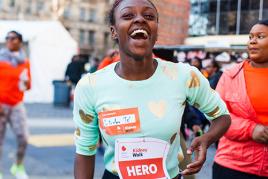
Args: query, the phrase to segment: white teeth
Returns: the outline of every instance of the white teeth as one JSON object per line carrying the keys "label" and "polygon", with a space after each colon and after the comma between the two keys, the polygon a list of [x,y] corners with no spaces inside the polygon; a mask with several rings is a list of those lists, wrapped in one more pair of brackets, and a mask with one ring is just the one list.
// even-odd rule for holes
{"label": "white teeth", "polygon": [[146,38],[148,37],[148,35],[147,31],[146,31],[142,29],[137,29],[139,30],[136,30],[131,33],[131,37],[133,37],[137,34],[139,33],[143,33]]}

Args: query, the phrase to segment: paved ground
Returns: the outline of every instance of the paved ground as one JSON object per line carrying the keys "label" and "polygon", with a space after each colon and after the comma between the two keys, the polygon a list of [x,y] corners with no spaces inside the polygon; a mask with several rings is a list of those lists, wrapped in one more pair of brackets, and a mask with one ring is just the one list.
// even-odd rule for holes
{"label": "paved ground", "polygon": [[[27,170],[30,176],[30,179],[73,179],[74,146],[72,140],[72,134],[74,130],[71,116],[72,116],[71,110],[67,108],[57,107],[56,108],[50,104],[27,104],[28,116],[29,117],[28,124],[30,128],[30,144],[28,148],[27,157],[25,161]],[[16,145],[13,134],[10,129],[8,129],[5,140],[3,160],[4,170],[4,179],[13,179],[9,174],[9,168],[14,160],[16,149]],[[205,164],[202,171],[197,175],[197,179],[211,179],[211,168],[214,152],[215,154],[215,149],[213,147],[209,149],[207,162]],[[102,156],[97,154],[96,165],[95,178],[100,179],[104,169],[103,160]]]}

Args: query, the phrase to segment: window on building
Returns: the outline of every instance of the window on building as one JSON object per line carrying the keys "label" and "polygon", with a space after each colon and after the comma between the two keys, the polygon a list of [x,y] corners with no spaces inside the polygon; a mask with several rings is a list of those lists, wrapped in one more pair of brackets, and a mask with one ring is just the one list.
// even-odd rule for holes
{"label": "window on building", "polygon": [[219,34],[234,34],[236,33],[237,19],[237,10],[238,0],[221,0],[220,9],[220,20],[219,24],[220,24],[219,30]]}
{"label": "window on building", "polygon": [[28,0],[26,5],[25,12],[27,14],[31,14],[32,10],[31,9],[32,4],[32,0]]}
{"label": "window on building", "polygon": [[263,7],[264,9],[268,9],[268,1],[267,0],[263,0]]}
{"label": "window on building", "polygon": [[[207,0],[191,0],[192,5],[191,6],[190,26],[189,30],[189,34],[194,36],[199,35],[206,35],[207,33],[208,14],[209,6],[208,6],[209,4]],[[180,11],[184,12],[184,8],[181,8]],[[184,22],[180,22],[178,23],[182,23]],[[181,29],[182,31],[184,30],[182,29]]]}
{"label": "window on building", "polygon": [[37,11],[38,12],[42,11],[44,7],[44,2],[42,1],[38,1],[36,6],[38,7],[36,7]]}
{"label": "window on building", "polygon": [[96,22],[96,19],[97,13],[96,9],[90,9],[89,16],[89,22]]}
{"label": "window on building", "polygon": [[217,0],[210,0],[209,3],[209,12],[212,13],[212,12],[215,13],[217,12]]}
{"label": "window on building", "polygon": [[208,19],[207,30],[207,34],[215,34],[217,33],[216,30],[217,13],[217,0],[210,0],[208,3]]}
{"label": "window on building", "polygon": [[242,0],[241,3],[241,8],[242,12],[244,10],[259,10],[260,0]]}
{"label": "window on building", "polygon": [[80,44],[84,45],[85,43],[85,31],[81,29],[80,32],[79,36],[79,40]]}
{"label": "window on building", "polygon": [[[190,21],[190,27],[189,31],[191,35],[203,35],[199,29],[206,29],[205,30],[205,34],[213,35],[218,33],[221,34],[234,34],[237,32],[240,34],[247,34],[254,23],[255,24],[259,19],[260,15],[260,4],[261,0],[241,0],[241,10],[239,14],[238,9],[238,4],[239,0],[191,0],[191,8],[192,6]],[[268,0],[262,0],[263,4],[262,19],[268,19]],[[206,22],[201,20],[207,20],[207,26],[204,28],[204,26],[200,26],[200,24],[205,24]],[[238,15],[240,16],[240,20],[238,19]]]}
{"label": "window on building", "polygon": [[[251,28],[254,24],[258,22],[259,18],[259,11],[254,10],[251,10],[247,11],[241,11],[241,15],[240,28],[240,32],[238,33],[243,34],[248,34]],[[245,24],[245,20],[246,18],[246,22]]]}
{"label": "window on building", "polygon": [[15,0],[9,0],[9,6],[11,7],[15,7]]}
{"label": "window on building", "polygon": [[88,34],[88,42],[90,46],[96,45],[95,44],[95,31],[91,30],[90,30]]}
{"label": "window on building", "polygon": [[108,19],[109,15],[108,17],[109,12],[107,10],[105,13],[105,16],[103,17],[103,21],[105,24],[109,24],[109,17]]}
{"label": "window on building", "polygon": [[268,19],[268,1],[264,0],[263,0],[262,5],[262,19]]}
{"label": "window on building", "polygon": [[63,15],[65,19],[69,19],[71,16],[71,11],[69,7],[66,7],[64,10],[64,11]]}
{"label": "window on building", "polygon": [[109,32],[105,32],[104,35],[104,47],[107,48],[109,43],[110,33]]}
{"label": "window on building", "polygon": [[[241,12],[240,17],[241,15],[240,26],[240,34],[248,34],[252,26],[253,25],[258,22],[259,18],[259,12],[260,4],[260,0],[242,0],[241,7]],[[246,19],[246,24],[245,22]]]}
{"label": "window on building", "polygon": [[84,8],[80,8],[80,20],[83,21],[86,19],[86,9]]}
{"label": "window on building", "polygon": [[268,1],[267,0],[263,0],[263,14],[261,15],[263,15],[262,19],[268,19]]}

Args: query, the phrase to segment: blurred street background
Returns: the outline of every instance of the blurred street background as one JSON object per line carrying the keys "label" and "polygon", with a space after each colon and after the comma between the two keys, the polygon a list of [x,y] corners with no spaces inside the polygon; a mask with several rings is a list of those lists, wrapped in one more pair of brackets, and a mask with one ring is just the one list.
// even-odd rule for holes
{"label": "blurred street background", "polygon": [[[86,73],[91,73],[111,63],[119,60],[118,52],[115,45],[110,36],[110,31],[107,20],[107,14],[114,0],[0,0],[0,48],[5,46],[7,32],[14,30],[20,32],[23,36],[23,48],[29,57],[31,66],[32,86],[31,90],[25,93],[24,101],[27,109],[30,132],[29,144],[25,161],[25,165],[31,179],[73,179],[73,167],[75,150],[73,142],[74,125],[72,119],[73,91],[78,80]],[[252,25],[262,19],[268,19],[268,0],[152,0],[156,5],[160,14],[159,38],[153,52],[156,56],[168,61],[188,63],[195,66],[210,80],[217,74],[221,75],[222,71],[248,58],[246,47],[248,39],[248,33]],[[12,131],[8,128],[5,139],[3,156],[4,172],[4,179],[11,179],[9,169],[15,159],[16,147],[16,142]],[[215,147],[210,146],[207,160],[201,172],[197,175],[196,179],[210,179]],[[185,124],[186,137],[189,143],[194,136],[203,132],[201,128],[205,127],[206,122],[200,126],[193,127]],[[100,179],[104,169],[102,154],[97,154],[95,178]],[[212,62],[217,61],[219,67]],[[215,67],[215,71],[210,69]]]}

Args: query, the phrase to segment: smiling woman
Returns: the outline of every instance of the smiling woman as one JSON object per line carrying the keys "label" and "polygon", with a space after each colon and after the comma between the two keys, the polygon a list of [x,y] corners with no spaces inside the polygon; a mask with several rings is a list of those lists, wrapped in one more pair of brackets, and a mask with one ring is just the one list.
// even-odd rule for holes
{"label": "smiling woman", "polygon": [[[91,179],[94,175],[94,163],[99,130],[106,148],[104,159],[106,168],[103,179],[111,179],[145,178],[152,179],[159,178],[178,179],[180,174],[187,175],[199,172],[205,160],[207,147],[222,136],[228,128],[230,120],[226,106],[217,93],[211,90],[208,82],[197,69],[188,65],[172,63],[153,58],[152,50],[157,40],[158,30],[158,11],[150,0],[117,0],[113,5],[110,15],[110,24],[112,37],[119,45],[120,61],[94,73],[87,75],[81,79],[75,90],[74,109],[74,119],[79,136],[76,132],[76,150],[75,179]],[[179,161],[182,157],[181,152],[179,133],[182,115],[185,107],[185,101],[191,104],[198,104],[199,108],[212,122],[209,132],[194,140],[188,152],[190,154],[195,153],[196,159],[193,163],[188,165],[187,169],[181,173],[178,167]],[[92,120],[84,121],[85,115]]]}
{"label": "smiling woman", "polygon": [[[120,52],[120,56],[127,56],[135,57],[135,60],[141,60],[145,58],[152,60],[152,49],[157,39],[158,23],[158,13],[156,8],[151,1],[147,1],[147,0],[139,2],[140,1],[133,1],[131,4],[130,1],[124,1],[120,0],[115,3],[114,10],[114,14],[111,13],[110,25],[111,25],[112,38],[117,41],[120,49],[124,49]],[[140,8],[141,13],[137,13],[137,8]]]}
{"label": "smiling woman", "polygon": [[223,73],[222,77],[218,83],[217,90],[220,94],[222,98],[226,103],[230,112],[232,120],[231,127],[222,139],[220,140],[219,145],[215,159],[215,163],[213,167],[213,179],[257,179],[268,178],[268,105],[268,97],[267,93],[268,75],[268,20],[264,20],[259,22],[252,27],[249,35],[248,48],[250,59],[243,62],[231,69]]}

